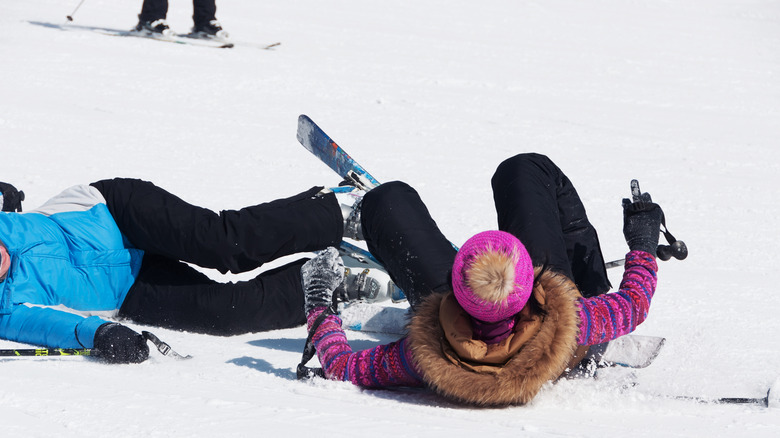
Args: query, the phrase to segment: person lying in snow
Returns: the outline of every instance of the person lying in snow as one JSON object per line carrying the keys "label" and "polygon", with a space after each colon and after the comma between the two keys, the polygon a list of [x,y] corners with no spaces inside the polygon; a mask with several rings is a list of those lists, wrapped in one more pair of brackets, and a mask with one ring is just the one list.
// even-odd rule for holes
{"label": "person lying in snow", "polygon": [[335,249],[329,248],[302,266],[306,313],[312,341],[326,377],[369,388],[426,386],[451,399],[482,406],[496,406],[528,403],[546,382],[554,380],[582,359],[588,345],[599,344],[629,333],[646,318],[656,286],[656,254],[663,212],[646,193],[624,204],[624,232],[629,248],[619,292],[605,293],[610,287],[598,239],[572,183],[548,157],[536,154],[520,154],[501,163],[492,179],[499,230],[477,233],[457,251],[442,234],[414,189],[401,182],[386,183],[366,193],[360,204],[362,233],[370,251],[388,270],[390,276],[408,297],[412,312],[407,335],[396,342],[357,352],[351,350],[338,317],[333,311],[332,293],[343,281],[344,268]]}
{"label": "person lying in snow", "polygon": [[0,213],[0,335],[2,339],[56,348],[95,348],[105,361],[118,363],[143,362],[150,354],[144,338],[128,327],[103,318],[115,316],[143,324],[217,335],[231,335],[297,326],[305,323],[301,270],[305,258],[262,273],[252,280],[233,283],[215,282],[186,263],[233,273],[246,272],[282,256],[322,249],[341,241],[345,224],[336,195],[316,187],[292,197],[236,210],[216,212],[192,205],[147,181],[119,178],[71,187],[33,211],[21,213],[23,194],[8,184],[0,183],[4,213]]}

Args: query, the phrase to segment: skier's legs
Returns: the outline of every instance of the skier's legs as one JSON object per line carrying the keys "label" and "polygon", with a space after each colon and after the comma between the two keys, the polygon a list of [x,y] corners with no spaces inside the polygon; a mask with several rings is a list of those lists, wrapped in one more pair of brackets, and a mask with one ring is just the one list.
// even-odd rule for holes
{"label": "skier's legs", "polygon": [[216,19],[216,0],[193,0],[193,20],[195,27],[207,25],[210,21]]}
{"label": "skier's legs", "polygon": [[417,193],[413,188],[403,182],[390,182],[382,185],[368,192],[364,197],[362,202],[361,219],[363,231],[369,250],[387,269],[392,279],[405,293],[413,309],[426,296],[434,291],[450,290],[450,274],[456,251],[441,232]]}
{"label": "skier's legs", "polygon": [[187,264],[160,256],[144,256],[142,268],[119,312],[120,317],[128,318],[138,323],[194,332],[224,336],[292,327],[305,324],[303,293],[301,283],[300,269],[305,260],[301,260],[261,274],[253,280],[231,283],[221,283],[210,279]]}
{"label": "skier's legs", "polygon": [[536,265],[546,264],[551,268],[563,273],[575,282],[584,296],[591,296],[606,292],[610,287],[596,231],[588,220],[584,207],[572,183],[547,156],[536,154],[521,154],[502,162],[491,180],[498,217],[499,229],[512,233],[524,243]]}
{"label": "skier's legs", "polygon": [[204,267],[237,273],[254,269],[266,262],[288,254],[318,250],[338,244],[342,237],[344,221],[334,194],[318,195],[320,188],[316,187],[295,196],[237,210],[225,210],[218,214],[210,210],[192,205],[149,182],[133,179],[113,179],[92,183],[105,197],[109,210],[120,229],[130,243],[146,252],[192,263]]}
{"label": "skier's legs", "polygon": [[146,21],[154,21],[158,19],[166,19],[168,8],[168,0],[144,0],[142,7],[142,10],[139,16],[139,21],[143,22]]}

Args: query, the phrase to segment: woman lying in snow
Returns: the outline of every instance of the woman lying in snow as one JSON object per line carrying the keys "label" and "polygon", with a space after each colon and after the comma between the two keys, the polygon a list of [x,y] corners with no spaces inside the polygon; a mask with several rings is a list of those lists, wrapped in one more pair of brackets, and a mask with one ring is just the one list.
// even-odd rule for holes
{"label": "woman lying in snow", "polygon": [[480,232],[468,240],[458,252],[443,235],[415,191],[403,182],[387,183],[368,192],[356,207],[361,215],[362,233],[371,252],[387,269],[395,283],[405,291],[413,311],[406,336],[396,342],[357,352],[351,351],[338,316],[333,313],[333,291],[344,282],[344,268],[336,250],[330,248],[302,266],[306,314],[313,342],[326,377],[370,388],[426,386],[453,400],[488,406],[528,403],[546,382],[554,380],[580,361],[589,347],[630,333],[646,318],[656,286],[656,252],[663,212],[646,192],[624,203],[624,234],[629,247],[622,281],[618,292],[604,293],[610,288],[596,232],[588,220],[584,208],[571,182],[551,160],[539,154],[521,154],[503,162],[492,179],[499,231]]}
{"label": "woman lying in snow", "polygon": [[98,357],[112,363],[138,363],[147,359],[149,350],[144,336],[112,319],[119,318],[143,324],[216,335],[231,335],[304,325],[301,259],[262,273],[250,280],[231,283],[216,282],[186,263],[233,273],[246,272],[285,255],[323,249],[342,240],[345,219],[335,195],[318,187],[288,198],[218,213],[188,203],[147,181],[118,178],[68,188],[37,209],[21,213],[23,194],[8,184],[0,183],[2,212],[0,216],[0,339],[58,348],[95,348]]}

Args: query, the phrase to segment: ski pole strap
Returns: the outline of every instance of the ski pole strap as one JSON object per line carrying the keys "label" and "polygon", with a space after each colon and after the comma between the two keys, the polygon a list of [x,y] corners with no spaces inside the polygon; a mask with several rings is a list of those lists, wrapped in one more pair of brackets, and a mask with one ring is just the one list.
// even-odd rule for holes
{"label": "ski pole strap", "polygon": [[170,356],[176,359],[189,359],[193,357],[189,355],[183,356],[172,350],[170,346],[166,343],[162,341],[155,335],[147,331],[142,331],[142,336],[147,340],[151,341],[157,348],[160,353],[166,356]]}
{"label": "ski pole strap", "polygon": [[328,307],[314,321],[307,337],[302,356],[302,361],[298,364],[296,372],[298,380],[306,379],[314,377],[318,377],[325,378],[324,370],[320,367],[307,367],[306,365],[313,357],[316,353],[316,349],[313,342],[313,338],[314,334],[322,323],[328,316],[336,314],[332,307]]}
{"label": "ski pole strap", "polygon": [[662,232],[665,238],[670,245],[677,241],[677,239],[669,232],[665,222],[665,215],[662,214],[661,220],[661,224],[663,228]]}

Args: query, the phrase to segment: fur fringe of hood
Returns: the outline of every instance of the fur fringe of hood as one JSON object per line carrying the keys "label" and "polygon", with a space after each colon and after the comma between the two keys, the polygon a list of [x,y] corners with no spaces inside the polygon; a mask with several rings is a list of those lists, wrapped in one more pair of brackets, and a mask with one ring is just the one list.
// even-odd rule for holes
{"label": "fur fringe of hood", "polygon": [[451,399],[481,406],[498,406],[528,403],[546,382],[556,379],[565,371],[577,348],[578,321],[576,301],[580,295],[575,285],[563,275],[548,271],[543,273],[536,284],[531,300],[535,300],[541,310],[542,321],[538,332],[524,344],[522,348],[503,365],[490,372],[479,372],[454,362],[444,352],[452,350],[446,339],[439,319],[441,302],[447,294],[433,294],[421,303],[409,325],[409,343],[412,354],[420,368],[426,382],[437,392]]}

